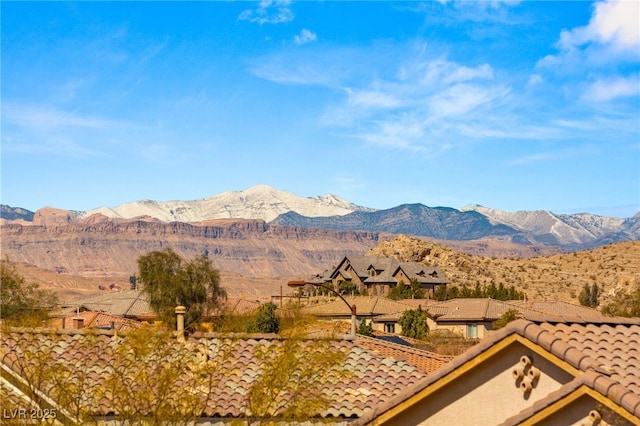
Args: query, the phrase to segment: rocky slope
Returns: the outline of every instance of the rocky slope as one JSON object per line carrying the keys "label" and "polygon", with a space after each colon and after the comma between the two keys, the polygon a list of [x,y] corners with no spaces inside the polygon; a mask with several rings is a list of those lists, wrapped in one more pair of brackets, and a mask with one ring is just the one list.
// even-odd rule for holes
{"label": "rocky slope", "polygon": [[463,286],[488,285],[492,283],[513,286],[518,290],[523,291],[532,299],[563,300],[577,304],[577,297],[585,284],[591,286],[594,282],[603,289],[601,304],[614,294],[620,292],[628,292],[640,286],[640,241],[618,243],[605,246],[596,249],[570,253],[540,256],[527,259],[499,258],[466,254],[438,243],[406,236],[399,236],[391,241],[384,241],[366,253],[372,256],[392,257],[402,261],[415,261],[442,268],[452,285]]}
{"label": "rocky slope", "polygon": [[634,240],[640,238],[638,215],[628,219],[605,217],[586,213],[570,214],[556,214],[546,211],[521,211],[513,213],[476,205],[464,207],[462,211],[473,211],[483,214],[493,225],[505,225],[515,229],[535,235],[537,241],[552,245],[579,246],[585,244],[600,245],[617,241]]}
{"label": "rocky slope", "polygon": [[361,255],[386,237],[370,232],[354,232],[286,227],[268,224],[262,220],[224,220],[193,224],[177,222],[167,223],[142,220],[114,220],[97,214],[85,220],[67,221],[68,217],[59,211],[49,210],[49,219],[37,214],[32,226],[10,222],[1,226],[1,252],[14,262],[24,262],[45,269],[61,273],[91,277],[108,276],[128,276],[137,271],[136,259],[147,252],[171,247],[183,257],[192,258],[206,252],[216,268],[250,277],[270,277],[311,274],[337,263],[346,255]]}

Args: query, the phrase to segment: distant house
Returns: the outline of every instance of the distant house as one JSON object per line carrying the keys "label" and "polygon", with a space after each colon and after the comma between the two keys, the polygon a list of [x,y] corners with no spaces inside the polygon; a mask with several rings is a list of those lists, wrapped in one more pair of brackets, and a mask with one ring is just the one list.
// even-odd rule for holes
{"label": "distant house", "polygon": [[461,426],[484,425],[640,425],[640,324],[638,319],[609,318],[609,323],[592,324],[536,323],[521,319],[511,323],[441,368],[416,385],[391,398],[352,423],[354,426],[371,425],[414,425]]}
{"label": "distant house", "polygon": [[463,337],[482,339],[488,336],[493,329],[493,322],[510,310],[517,310],[519,316],[524,317],[535,313],[540,317],[540,313],[504,302],[488,298],[460,298],[445,301],[430,305],[428,311],[428,325],[430,330],[448,330]]}
{"label": "distant house", "polygon": [[440,269],[415,262],[400,262],[395,259],[389,258],[369,256],[345,257],[329,275],[332,284],[336,290],[343,281],[350,281],[361,290],[366,290],[370,295],[379,296],[387,295],[390,289],[400,284],[408,285],[413,280],[417,281],[432,297],[437,286],[446,285],[448,281]]}
{"label": "distant house", "polygon": [[140,290],[126,290],[124,291],[119,291],[104,293],[98,295],[85,297],[73,300],[62,304],[62,315],[69,315],[78,311],[90,311],[107,313],[116,316],[135,320],[153,322],[156,318],[149,304],[147,296]]}
{"label": "distant house", "polygon": [[86,310],[72,314],[63,315],[52,319],[48,322],[51,327],[58,329],[81,329],[85,328],[94,329],[112,330],[125,331],[140,328],[143,324],[138,321],[120,316],[104,312],[86,311]]}

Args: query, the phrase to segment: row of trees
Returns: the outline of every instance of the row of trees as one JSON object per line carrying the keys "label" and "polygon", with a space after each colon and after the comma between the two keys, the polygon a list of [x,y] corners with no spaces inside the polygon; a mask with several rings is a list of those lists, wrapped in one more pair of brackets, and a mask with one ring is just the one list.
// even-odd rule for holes
{"label": "row of trees", "polygon": [[414,279],[411,279],[408,285],[403,282],[402,281],[395,286],[390,289],[388,293],[387,297],[393,300],[410,299],[424,299],[426,295],[426,291],[422,287],[418,280]]}
{"label": "row of trees", "polygon": [[526,293],[519,291],[513,286],[507,287],[501,282],[497,287],[495,283],[481,286],[478,282],[473,288],[465,285],[461,287],[453,286],[448,287],[442,286],[438,286],[434,293],[434,299],[442,301],[445,300],[459,298],[490,298],[503,301],[510,300],[521,300],[526,297]]}

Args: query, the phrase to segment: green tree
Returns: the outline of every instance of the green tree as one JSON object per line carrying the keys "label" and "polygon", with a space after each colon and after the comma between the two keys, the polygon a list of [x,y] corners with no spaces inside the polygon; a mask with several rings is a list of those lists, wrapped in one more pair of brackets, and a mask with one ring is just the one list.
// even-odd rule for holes
{"label": "green tree", "polygon": [[279,319],[276,315],[277,306],[272,301],[259,306],[254,320],[249,328],[249,332],[272,333],[278,333],[280,329],[280,323]]}
{"label": "green tree", "polygon": [[365,319],[360,322],[360,323],[357,330],[357,334],[361,334],[360,335],[372,337],[373,335],[373,330],[372,321],[368,321]]}
{"label": "green tree", "polygon": [[187,263],[169,247],[163,251],[155,251],[142,256],[138,260],[139,274],[140,280],[143,284],[142,291],[148,295],[150,306],[161,320],[173,328],[176,324],[175,307],[181,305],[186,307],[185,326],[191,329],[202,320],[205,312],[218,306],[220,299],[226,298],[226,292],[220,285],[220,280],[218,271],[212,267],[210,260],[204,254]]}
{"label": "green tree", "polygon": [[596,283],[595,283],[590,287],[586,282],[583,288],[579,295],[578,299],[580,304],[584,306],[596,308],[599,304],[599,299],[600,291]]}
{"label": "green tree", "polygon": [[16,270],[15,266],[6,259],[0,261],[0,317],[5,323],[24,325],[40,325],[40,322],[48,317],[49,310],[57,304],[57,295],[51,291],[40,289],[38,283],[27,283],[23,276]]}
{"label": "green tree", "polygon": [[355,284],[350,280],[341,281],[338,287],[338,291],[340,294],[347,295],[358,295],[361,293],[360,292],[356,284]]}
{"label": "green tree", "polygon": [[429,332],[427,323],[428,313],[427,311],[422,309],[420,304],[416,310],[407,310],[399,317],[398,323],[402,329],[402,335],[408,337],[423,340],[427,338]]}
{"label": "green tree", "polygon": [[492,326],[494,330],[496,330],[502,328],[508,324],[508,323],[517,319],[518,311],[515,309],[509,309],[499,318],[492,323]]}
{"label": "green tree", "polygon": [[435,289],[434,294],[434,298],[435,300],[442,301],[447,300],[447,289],[446,285],[438,285]]}
{"label": "green tree", "polygon": [[393,300],[410,299],[421,299],[425,298],[425,291],[422,287],[420,283],[416,279],[412,279],[408,285],[401,281],[396,285],[389,290],[388,297]]}
{"label": "green tree", "polygon": [[599,304],[599,300],[600,290],[596,283],[594,282],[591,288],[590,302],[590,306],[596,308]]}

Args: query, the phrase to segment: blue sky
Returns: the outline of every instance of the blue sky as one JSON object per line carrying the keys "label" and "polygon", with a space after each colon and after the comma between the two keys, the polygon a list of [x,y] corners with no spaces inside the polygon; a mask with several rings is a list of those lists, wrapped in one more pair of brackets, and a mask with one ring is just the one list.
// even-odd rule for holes
{"label": "blue sky", "polygon": [[588,212],[627,218],[640,211],[640,2],[235,2],[113,2],[2,2],[2,45],[2,203],[31,210],[47,206],[80,211],[139,200],[192,200],[264,183],[305,197],[333,193],[362,206],[387,209],[405,203],[455,207],[477,204],[508,211],[544,209],[560,213]]}

